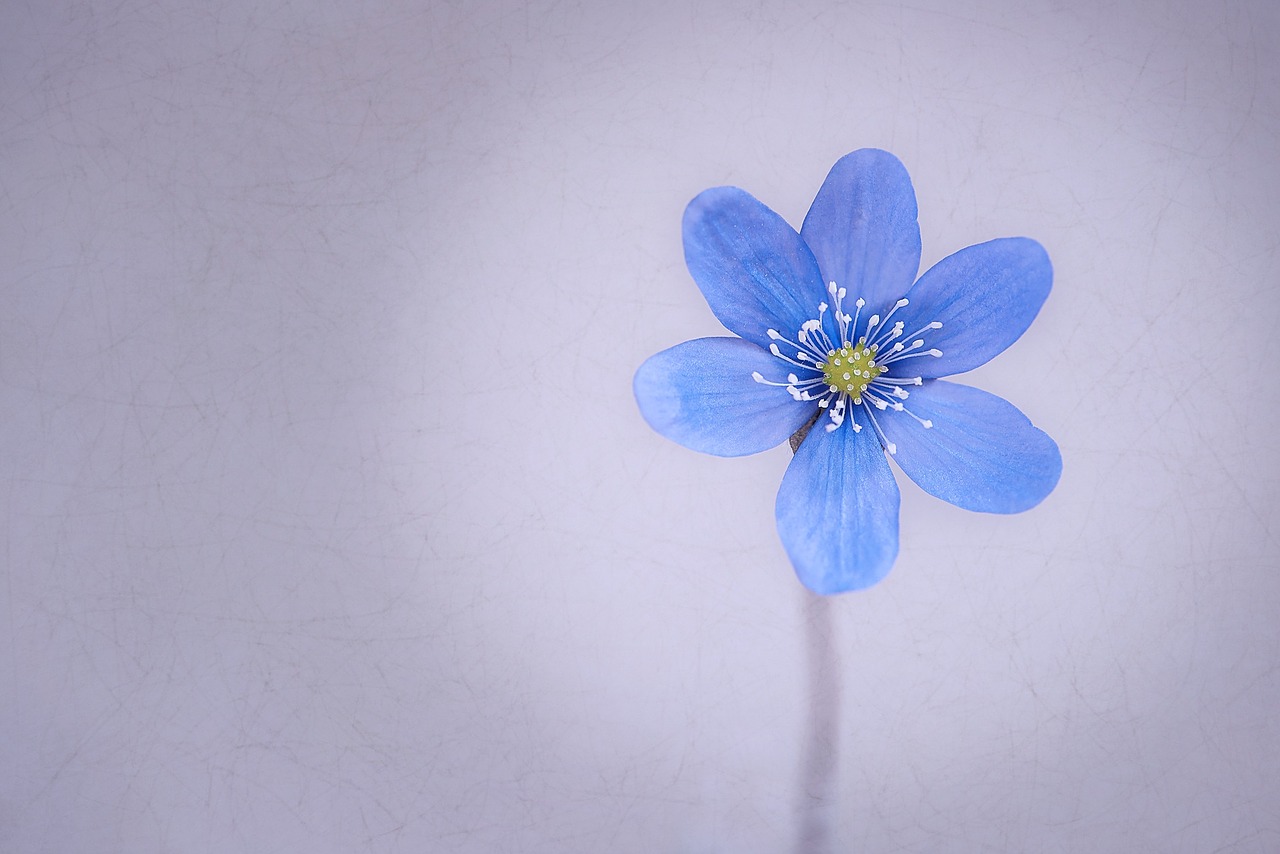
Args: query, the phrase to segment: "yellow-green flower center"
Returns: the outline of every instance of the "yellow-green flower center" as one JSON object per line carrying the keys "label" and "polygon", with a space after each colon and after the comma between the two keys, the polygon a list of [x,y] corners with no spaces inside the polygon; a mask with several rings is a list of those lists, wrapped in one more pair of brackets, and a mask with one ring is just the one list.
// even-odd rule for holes
{"label": "yellow-green flower center", "polygon": [[875,345],[868,347],[864,337],[855,344],[847,344],[828,353],[826,362],[820,366],[826,383],[831,391],[847,393],[856,405],[861,403],[861,396],[871,382],[883,373],[883,368],[875,360],[877,349]]}

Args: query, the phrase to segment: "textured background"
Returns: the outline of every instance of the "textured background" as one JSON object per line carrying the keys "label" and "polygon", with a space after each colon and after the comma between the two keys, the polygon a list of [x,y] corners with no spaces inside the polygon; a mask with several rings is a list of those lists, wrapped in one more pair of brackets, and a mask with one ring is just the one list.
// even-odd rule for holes
{"label": "textured background", "polygon": [[804,598],[774,533],[772,503],[789,451],[732,461],[697,456],[649,432],[630,397],[632,371],[653,351],[720,329],[684,270],[678,226],[687,199],[712,184],[740,184],[797,225],[831,163],[851,149],[877,145],[900,155],[917,182],[926,265],[970,243],[1017,233],[1039,238],[1056,262],[1056,287],[1031,333],[971,381],[1012,400],[1060,442],[1066,465],[1059,489],[1039,508],[1015,518],[966,514],[903,484],[902,556],[885,583],[832,603],[841,671],[838,850],[1257,852],[1280,850],[1280,441],[1280,296],[1280,17],[1273,2],[1114,2],[718,3],[487,3],[10,0],[0,15],[0,561],[0,850],[19,852],[780,852],[792,846],[806,712]]}

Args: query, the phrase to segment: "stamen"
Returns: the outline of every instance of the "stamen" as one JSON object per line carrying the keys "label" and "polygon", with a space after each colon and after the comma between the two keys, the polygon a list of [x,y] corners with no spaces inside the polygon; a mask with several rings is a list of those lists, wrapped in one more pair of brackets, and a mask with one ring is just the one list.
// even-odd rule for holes
{"label": "stamen", "polygon": [[800,389],[809,388],[815,385],[824,383],[824,378],[820,376],[811,379],[801,380],[793,373],[788,375],[788,382],[781,382],[765,379],[761,373],[757,371],[752,373],[752,378],[756,383],[777,387],[783,387]]}
{"label": "stamen", "polygon": [[[943,326],[935,320],[904,337],[905,323],[893,320],[895,312],[911,303],[907,298],[898,299],[884,316],[873,314],[867,319],[863,335],[854,343],[850,340],[857,333],[865,300],[857,297],[853,316],[842,310],[847,290],[831,280],[826,287],[829,300],[818,303],[818,317],[803,322],[793,341],[774,329],[768,329],[769,353],[804,372],[788,372],[786,383],[767,379],[759,372],[752,372],[754,382],[785,389],[797,401],[816,402],[819,410],[827,413],[826,431],[833,431],[847,422],[856,433],[863,427],[850,415],[850,405],[864,409],[882,445],[891,454],[896,454],[896,444],[889,442],[875,416],[875,410],[905,412],[928,430],[933,423],[910,412],[902,402],[911,396],[903,386],[922,385],[922,377],[889,376],[891,365],[907,357],[943,355],[939,349],[925,349],[925,333]],[[833,340],[825,321],[831,310],[839,340]],[[794,349],[794,356],[784,353],[783,343]],[[910,344],[896,340],[906,337]]]}
{"label": "stamen", "polygon": [[880,322],[880,317],[878,314],[874,314],[869,318],[866,332],[864,338],[868,341],[874,343],[875,339],[873,337],[872,331]]}
{"label": "stamen", "polygon": [[914,337],[923,333],[929,330],[934,330],[942,328],[942,323],[938,321],[932,321],[914,332],[908,337]]}
{"label": "stamen", "polygon": [[904,409],[903,411],[914,419],[926,429],[930,429],[934,426],[931,420],[922,418],[909,410],[910,409]]}
{"label": "stamen", "polygon": [[842,310],[842,302],[847,293],[846,289],[838,287],[835,281],[830,281],[827,289],[834,302],[834,314],[837,325],[837,329],[842,345],[848,342],[850,329],[849,328],[850,316]]}
{"label": "stamen", "polygon": [[918,356],[925,356],[940,357],[944,354],[942,351],[935,348],[930,350],[916,353],[907,353],[894,358],[892,361],[898,361],[902,359]]}
{"label": "stamen", "polygon": [[[900,308],[904,307],[909,304],[909,300],[905,297],[896,302],[890,310],[880,322],[882,328],[886,325],[895,312]],[[878,345],[897,336],[890,334],[889,337],[882,340],[878,337],[871,342]],[[901,327],[902,323],[895,323],[893,328],[897,329]],[[873,324],[869,324],[868,331],[868,337],[870,341],[870,329]]]}
{"label": "stamen", "polygon": [[[807,371],[815,370],[817,368],[812,364],[805,364],[782,354],[781,350],[776,343],[770,345],[769,350],[774,356],[785,361],[794,366],[805,369]],[[798,352],[797,357],[803,356],[803,352]]]}
{"label": "stamen", "polygon": [[825,427],[826,432],[832,432],[838,428],[844,422],[845,408],[845,398],[842,394],[837,400],[835,406],[830,408],[828,413],[830,421]]}
{"label": "stamen", "polygon": [[812,331],[815,331],[819,337],[817,342],[821,350],[829,351],[835,349],[835,346],[826,332],[823,321],[828,306],[825,302],[819,304],[819,315],[818,319],[808,321],[806,325],[810,325]]}

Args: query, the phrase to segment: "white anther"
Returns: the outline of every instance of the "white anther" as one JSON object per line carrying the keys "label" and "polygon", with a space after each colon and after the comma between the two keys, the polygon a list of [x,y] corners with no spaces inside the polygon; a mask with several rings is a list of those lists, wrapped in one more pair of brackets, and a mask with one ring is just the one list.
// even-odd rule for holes
{"label": "white anther", "polygon": [[942,351],[935,348],[928,351],[928,355],[934,356],[935,357],[939,357],[943,355]]}
{"label": "white anther", "polygon": [[770,339],[777,340],[782,340],[783,336],[778,332],[771,328],[766,330],[767,334]]}

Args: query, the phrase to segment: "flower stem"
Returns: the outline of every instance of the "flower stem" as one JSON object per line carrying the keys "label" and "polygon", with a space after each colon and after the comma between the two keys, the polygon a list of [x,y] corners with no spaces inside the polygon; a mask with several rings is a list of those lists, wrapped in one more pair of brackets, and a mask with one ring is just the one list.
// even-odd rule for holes
{"label": "flower stem", "polygon": [[797,806],[799,833],[796,854],[825,854],[830,851],[831,826],[836,804],[835,795],[839,732],[840,672],[831,611],[831,599],[806,591],[804,609],[808,645],[808,703],[807,740],[801,773],[801,789]]}
{"label": "flower stem", "polygon": [[800,446],[821,414],[821,410],[816,410],[810,419],[790,437],[789,442],[793,455],[797,452]]}
{"label": "flower stem", "polygon": [[[834,812],[839,730],[840,671],[829,598],[805,590],[803,607],[807,638],[807,674],[808,702],[807,739],[801,772],[801,787],[796,807],[799,830],[796,854],[827,854],[831,849],[831,817]],[[814,417],[791,437],[790,444],[794,455],[820,414],[815,412]]]}

